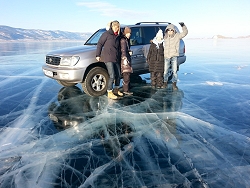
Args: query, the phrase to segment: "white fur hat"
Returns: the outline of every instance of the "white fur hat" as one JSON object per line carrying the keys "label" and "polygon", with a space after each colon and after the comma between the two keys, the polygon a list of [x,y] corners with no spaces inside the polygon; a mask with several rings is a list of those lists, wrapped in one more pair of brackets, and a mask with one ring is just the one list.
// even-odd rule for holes
{"label": "white fur hat", "polygon": [[111,20],[110,22],[108,22],[106,26],[106,30],[109,30],[112,22]]}
{"label": "white fur hat", "polygon": [[157,38],[163,38],[163,31],[161,29],[157,32],[156,37]]}

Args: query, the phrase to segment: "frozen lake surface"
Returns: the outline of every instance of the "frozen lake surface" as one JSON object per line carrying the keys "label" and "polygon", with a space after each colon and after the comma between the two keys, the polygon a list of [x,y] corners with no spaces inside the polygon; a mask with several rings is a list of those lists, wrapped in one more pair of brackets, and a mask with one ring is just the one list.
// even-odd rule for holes
{"label": "frozen lake surface", "polygon": [[190,187],[233,188],[245,188],[250,187],[250,52],[250,39],[211,40],[213,39],[195,40],[185,40],[187,60],[185,64],[180,66],[178,86],[179,90],[174,92],[170,89],[152,90],[149,84],[149,74],[142,75],[140,79],[132,84],[134,96],[130,96],[118,101],[109,100],[106,96],[96,97],[89,97],[83,93],[80,85],[69,88],[62,87],[55,81],[44,76],[41,67],[44,62],[46,53],[55,49],[84,44],[80,42],[61,42],[0,43],[0,86],[1,92],[0,109],[0,188],[7,188],[40,188],[69,187],[94,188],[118,187],[129,188],[139,187],[146,188]]}

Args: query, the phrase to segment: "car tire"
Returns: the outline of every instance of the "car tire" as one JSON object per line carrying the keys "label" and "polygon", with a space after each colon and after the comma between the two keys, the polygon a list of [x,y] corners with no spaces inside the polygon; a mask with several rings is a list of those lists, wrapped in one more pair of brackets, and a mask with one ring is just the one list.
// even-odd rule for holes
{"label": "car tire", "polygon": [[101,67],[95,67],[89,71],[83,83],[82,84],[82,88],[85,93],[91,96],[100,96],[105,94],[107,90],[107,88],[109,77],[107,70]]}
{"label": "car tire", "polygon": [[58,83],[63,86],[67,87],[71,87],[76,85],[78,83],[70,83],[66,81],[57,80]]}

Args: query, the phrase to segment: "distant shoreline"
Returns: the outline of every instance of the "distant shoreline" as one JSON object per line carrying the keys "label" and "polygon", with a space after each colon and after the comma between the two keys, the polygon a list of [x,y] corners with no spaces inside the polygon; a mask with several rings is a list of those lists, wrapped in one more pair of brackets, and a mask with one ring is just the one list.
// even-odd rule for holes
{"label": "distant shoreline", "polygon": [[[81,42],[85,43],[87,41],[85,40],[65,40],[67,39],[61,40],[27,40],[23,39],[25,40],[0,40],[0,43],[19,43],[28,42],[32,43],[39,42]],[[250,40],[250,38],[243,38],[239,37],[237,38],[186,38],[183,40],[243,40],[241,39],[246,40]]]}
{"label": "distant shoreline", "polygon": [[243,40],[241,39],[245,40],[249,40],[250,38],[250,37],[245,38],[237,37],[235,38],[186,38],[183,40]]}
{"label": "distant shoreline", "polygon": [[87,41],[85,40],[0,40],[0,43],[10,43],[21,42],[19,43],[24,42],[81,42],[85,43]]}
{"label": "distant shoreline", "polygon": [[[0,43],[7,42],[64,42],[83,41],[87,41],[89,37],[94,33],[90,32],[81,32],[83,33],[76,32],[72,32],[56,30],[55,31],[49,30],[32,29],[28,29],[16,28],[8,26],[0,25]],[[219,34],[214,34],[216,35],[211,35],[211,37],[192,37],[188,35],[184,40],[201,39],[250,39],[250,35],[233,37],[224,36]],[[199,34],[202,35],[202,33]]]}

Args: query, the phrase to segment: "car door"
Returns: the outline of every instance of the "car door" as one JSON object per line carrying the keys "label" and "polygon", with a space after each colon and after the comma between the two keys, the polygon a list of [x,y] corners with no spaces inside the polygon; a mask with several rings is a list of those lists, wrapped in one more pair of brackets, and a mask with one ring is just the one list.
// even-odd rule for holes
{"label": "car door", "polygon": [[132,61],[133,72],[136,73],[140,74],[141,72],[145,72],[146,69],[146,72],[148,68],[146,67],[145,66],[146,59],[144,55],[142,50],[143,46],[143,39],[142,28],[140,27],[131,27],[131,32],[130,43],[131,47],[130,48],[133,52],[132,57],[131,55]]}
{"label": "car door", "polygon": [[149,49],[151,43],[154,37],[155,37],[158,30],[156,32],[156,28],[153,26],[146,26],[148,27],[144,27],[142,28],[143,32],[143,44],[144,42],[143,49],[144,57],[147,58],[147,56]]}

